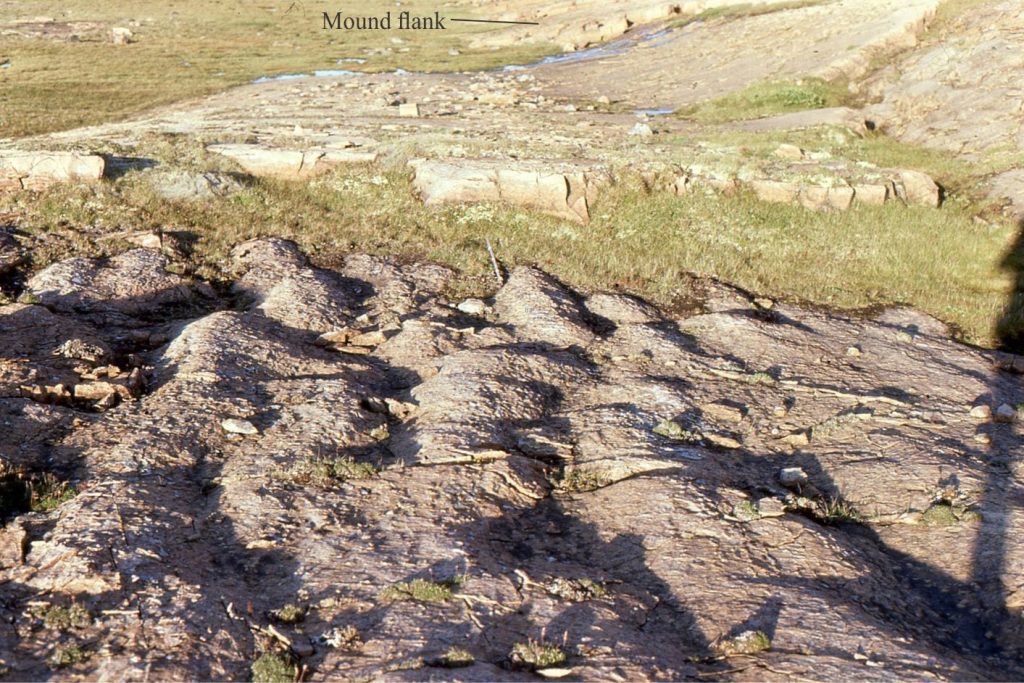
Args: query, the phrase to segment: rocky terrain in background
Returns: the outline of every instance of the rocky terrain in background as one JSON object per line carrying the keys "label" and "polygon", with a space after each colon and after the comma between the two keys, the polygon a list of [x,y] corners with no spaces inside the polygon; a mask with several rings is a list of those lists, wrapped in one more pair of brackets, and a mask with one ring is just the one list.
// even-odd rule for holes
{"label": "rocky terrain in background", "polygon": [[[27,268],[30,239],[0,231],[0,276],[18,282],[19,297],[0,311],[0,676],[10,679],[244,679],[275,656],[287,675],[322,680],[739,679],[1023,679],[1024,559],[1020,455],[1023,357],[961,345],[943,323],[904,307],[857,317],[781,304],[708,279],[685,282],[685,304],[669,311],[620,293],[575,291],[534,267],[498,273],[502,284],[490,299],[451,299],[446,267],[351,253],[335,268],[315,267],[292,242],[265,238],[236,245],[216,283],[181,274],[174,246],[158,233],[132,235],[137,247],[108,259],[69,258],[34,272]],[[624,172],[640,173],[657,192],[739,192],[826,212],[889,201],[941,206],[942,188],[917,169],[882,168],[787,144],[754,159],[727,145],[692,142],[693,123],[639,111],[690,104],[772,77],[860,77],[882,55],[894,60],[864,83],[878,101],[864,110],[828,109],[728,125],[731,131],[794,129],[826,123],[852,138],[873,127],[974,160],[990,149],[1023,151],[1021,83],[1007,78],[1024,54],[1023,11],[1013,2],[985,3],[961,17],[955,42],[915,49],[938,0],[843,0],[718,23],[710,34],[697,22],[663,33],[658,23],[729,3],[481,3],[509,17],[543,21],[543,40],[561,39],[577,58],[487,73],[341,75],[259,83],[122,122],[2,144],[0,191],[21,192],[59,183],[100,183],[127,169],[146,174],[161,196],[177,200],[231,193],[246,176],[307,181],[345,164],[406,165],[425,203],[502,201],[585,224],[594,199]],[[194,136],[236,169],[231,175],[151,164],[142,154],[146,134]],[[1024,207],[1020,168],[992,177],[989,191]],[[533,29],[516,28],[489,36],[496,46],[538,39]]]}

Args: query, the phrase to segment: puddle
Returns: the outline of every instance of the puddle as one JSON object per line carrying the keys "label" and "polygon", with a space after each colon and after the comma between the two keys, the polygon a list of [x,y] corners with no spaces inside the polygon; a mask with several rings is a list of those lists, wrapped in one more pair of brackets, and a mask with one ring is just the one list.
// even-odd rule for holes
{"label": "puddle", "polygon": [[638,116],[645,116],[654,117],[667,115],[673,113],[674,108],[670,107],[664,107],[662,108],[654,108],[636,109],[633,113]]}
{"label": "puddle", "polygon": [[[605,44],[577,51],[548,56],[529,64],[511,64],[491,70],[498,72],[519,72],[546,65],[575,63],[621,55],[636,47],[654,47],[670,39],[674,29],[666,28],[619,39]],[[324,69],[306,73],[293,73],[259,77],[250,82],[254,84],[314,77],[337,77],[366,75],[362,72],[341,69]],[[343,58],[336,60],[335,64],[365,64],[368,60],[360,58]],[[637,111],[654,116],[671,113],[671,110],[650,109]],[[399,68],[387,73],[396,76],[406,76],[424,72],[412,72]]]}

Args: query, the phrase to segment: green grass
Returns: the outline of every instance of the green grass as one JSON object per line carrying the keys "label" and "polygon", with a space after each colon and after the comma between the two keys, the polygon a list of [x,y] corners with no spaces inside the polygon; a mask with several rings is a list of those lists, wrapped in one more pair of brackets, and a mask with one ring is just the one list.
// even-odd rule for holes
{"label": "green grass", "polygon": [[55,669],[64,669],[85,661],[89,658],[89,653],[76,645],[59,647],[54,651],[48,661],[49,665]]}
{"label": "green grass", "polygon": [[817,500],[815,513],[818,520],[827,525],[839,525],[849,523],[860,523],[865,519],[854,505],[840,497],[828,497]]}
{"label": "green grass", "polygon": [[[481,24],[453,24],[444,31],[323,31],[322,13],[329,7],[310,2],[253,3],[241,0],[211,3],[200,0],[178,0],[173,3],[126,0],[117,3],[86,0],[21,0],[0,7],[0,25],[19,18],[49,16],[59,21],[97,21],[106,27],[78,42],[0,35],[0,57],[10,59],[10,68],[0,70],[0,88],[4,101],[0,114],[0,138],[22,136],[115,120],[158,105],[209,94],[267,75],[334,69],[377,71],[391,69],[460,71],[495,67],[507,63],[526,63],[557,50],[555,46],[542,44],[499,50],[472,50],[467,47],[470,37],[494,28]],[[110,26],[131,26],[136,42],[116,47],[109,39]],[[381,13],[396,6],[365,2],[343,9],[352,14]],[[440,7],[426,0],[405,0],[400,9],[429,14]],[[457,13],[471,17],[481,11],[465,4]],[[336,63],[343,58],[366,58],[366,64]],[[366,49],[389,49],[388,54],[366,55]],[[391,45],[390,37],[401,37],[403,45]],[[448,53],[453,47],[462,52],[456,57]],[[454,11],[446,6],[442,13],[449,17]]]}
{"label": "green grass", "polygon": [[384,589],[380,595],[381,599],[387,601],[412,601],[426,603],[444,603],[450,601],[454,596],[453,588],[459,584],[458,580],[454,579],[438,582],[422,579],[415,579],[408,582],[402,582],[394,584]]}
{"label": "green grass", "polygon": [[[616,287],[668,306],[688,294],[689,274],[712,276],[774,299],[856,310],[884,304],[909,304],[957,327],[968,342],[994,345],[996,322],[1024,331],[1024,296],[1011,300],[1016,285],[1005,259],[1013,244],[1016,231],[1008,224],[981,225],[973,220],[980,207],[972,198],[978,171],[944,155],[873,136],[862,140],[834,128],[766,138],[752,134],[723,133],[720,143],[734,144],[751,157],[767,156],[781,142],[891,166],[918,168],[934,176],[952,192],[941,209],[893,204],[881,207],[855,206],[851,211],[823,214],[788,205],[763,203],[744,193],[732,198],[694,192],[681,197],[650,191],[626,174],[591,206],[592,222],[585,228],[533,213],[495,205],[424,207],[413,195],[404,166],[347,168],[311,182],[256,181],[234,196],[193,203],[161,200],[138,171],[95,188],[55,187],[28,204],[0,197],[0,209],[19,212],[24,230],[47,237],[32,252],[34,268],[73,255],[105,255],[129,245],[97,237],[120,231],[158,229],[193,234],[196,243],[184,269],[201,277],[223,280],[230,247],[252,237],[273,235],[294,239],[319,264],[332,265],[351,250],[430,261],[456,267],[462,274],[454,286],[462,295],[488,295],[494,287],[484,239],[490,239],[502,265],[535,264],[583,291]],[[224,161],[204,152],[200,141],[161,136],[153,147],[157,156],[179,157],[198,167],[225,168]],[[1009,162],[1000,158],[978,166],[984,171]]]}
{"label": "green grass", "polygon": [[453,646],[440,656],[438,662],[440,666],[447,668],[459,668],[471,666],[475,663],[475,658],[471,653],[464,649]]}
{"label": "green grass", "polygon": [[771,646],[771,640],[764,632],[757,630],[750,630],[733,637],[720,640],[713,647],[716,653],[724,657],[739,655],[752,655],[769,650]]}
{"label": "green grass", "polygon": [[966,506],[954,505],[947,503],[935,503],[921,514],[921,523],[926,526],[940,527],[949,526],[964,522],[972,522],[980,519],[980,515]]}
{"label": "green grass", "polygon": [[0,462],[0,521],[10,516],[30,511],[43,513],[50,512],[77,495],[75,487],[59,479],[51,473],[34,474],[18,470]]}
{"label": "green grass", "polygon": [[62,631],[85,628],[91,623],[92,617],[86,608],[76,602],[69,607],[61,606],[50,606],[43,611],[41,616],[46,627]]}
{"label": "green grass", "polygon": [[846,105],[850,103],[851,96],[845,82],[828,82],[814,77],[795,81],[778,81],[752,84],[741,90],[715,99],[683,107],[675,112],[675,116],[707,124],[752,119],[799,111]]}
{"label": "green grass", "polygon": [[554,667],[564,664],[567,660],[567,654],[557,645],[531,639],[524,643],[518,643],[513,646],[509,658],[515,668],[538,670]]}
{"label": "green grass", "polygon": [[261,654],[251,667],[252,681],[256,683],[293,683],[296,678],[297,669],[288,656],[274,652],[268,651]]}
{"label": "green grass", "polygon": [[288,624],[294,624],[302,621],[306,615],[306,610],[300,606],[289,603],[276,610],[273,610],[270,614],[271,618],[281,623]]}
{"label": "green grass", "polygon": [[322,488],[328,488],[350,480],[355,480],[371,478],[377,474],[377,469],[370,463],[358,462],[348,456],[316,457],[304,460],[285,470],[275,473],[276,478],[283,479],[299,485],[310,485]]}
{"label": "green grass", "polygon": [[62,504],[74,498],[77,494],[75,487],[58,479],[53,474],[46,473],[32,480],[31,491],[31,510],[35,512],[50,512]]}

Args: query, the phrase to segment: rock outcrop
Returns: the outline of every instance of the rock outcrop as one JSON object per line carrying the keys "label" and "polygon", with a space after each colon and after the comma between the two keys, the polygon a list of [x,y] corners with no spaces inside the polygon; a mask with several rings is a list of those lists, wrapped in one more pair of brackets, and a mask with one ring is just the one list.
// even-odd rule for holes
{"label": "rock outcrop", "polygon": [[[1022,434],[1014,407],[1024,401],[1013,358],[960,345],[932,318],[898,308],[866,320],[753,302],[745,293],[707,282],[701,313],[678,320],[631,296],[575,293],[536,269],[518,268],[493,299],[455,307],[442,297],[450,271],[352,254],[335,270],[314,269],[290,242],[266,239],[239,245],[230,255],[238,280],[220,296],[168,273],[162,256],[139,249],[106,262],[78,260],[57,264],[29,281],[40,303],[0,306],[0,454],[7,466],[58,477],[76,490],[51,511],[6,509],[0,590],[9,619],[0,621],[0,660],[14,679],[44,678],[63,647],[77,646],[85,657],[62,671],[68,678],[244,678],[261,650],[275,643],[317,678],[384,676],[400,667],[416,677],[432,676],[453,646],[470,652],[466,679],[516,679],[530,640],[556,646],[568,657],[559,667],[581,678],[865,677],[1018,678],[1024,555],[1010,540],[1024,531],[1014,453]],[[114,405],[101,405],[113,367],[139,378]],[[20,386],[76,386],[67,402]],[[55,616],[73,608],[80,617],[69,627]]]}
{"label": "rock outcrop", "polygon": [[413,187],[426,204],[453,202],[477,202],[486,201],[501,202],[532,209],[584,224],[589,221],[589,204],[596,196],[602,174],[599,169],[572,166],[564,163],[536,161],[528,164],[487,160],[417,160],[410,163],[414,171]]}
{"label": "rock outcrop", "polygon": [[68,152],[0,150],[0,191],[39,190],[60,182],[95,182],[103,177],[105,162],[102,156]]}
{"label": "rock outcrop", "polygon": [[340,165],[354,163],[369,163],[376,160],[377,152],[359,149],[316,149],[302,150],[275,148],[251,144],[218,144],[209,146],[209,150],[234,160],[245,172],[258,177],[270,177],[295,180],[312,177],[323,174]]}

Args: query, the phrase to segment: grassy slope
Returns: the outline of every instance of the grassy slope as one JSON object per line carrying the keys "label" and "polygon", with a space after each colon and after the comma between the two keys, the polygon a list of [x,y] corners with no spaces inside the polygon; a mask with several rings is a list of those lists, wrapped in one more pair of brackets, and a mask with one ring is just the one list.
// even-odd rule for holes
{"label": "grassy slope", "polygon": [[116,240],[96,241],[97,236],[125,230],[164,229],[190,233],[197,238],[193,260],[200,275],[217,278],[228,249],[242,240],[263,234],[291,237],[325,263],[350,250],[398,255],[448,264],[464,271],[459,293],[483,293],[493,285],[483,239],[490,238],[503,264],[536,263],[574,285],[590,290],[620,287],[668,305],[685,292],[689,272],[713,276],[771,296],[848,308],[890,303],[908,303],[960,327],[970,342],[993,344],[992,327],[1014,285],[999,266],[1013,232],[1009,226],[977,225],[969,202],[952,201],[941,209],[902,206],[860,207],[845,213],[818,214],[798,207],[764,203],[745,195],[731,198],[696,193],[682,197],[644,191],[641,182],[627,179],[608,190],[593,208],[591,225],[584,227],[507,207],[485,205],[427,208],[413,197],[405,168],[348,168],[310,183],[259,181],[234,197],[195,204],[163,201],[155,196],[141,172],[99,189],[65,187],[52,189],[33,206],[26,225],[50,237],[35,255],[37,266],[73,253],[102,253],[123,248]]}
{"label": "grassy slope", "polygon": [[[219,0],[181,0],[171,3],[136,0],[97,2],[90,0],[19,0],[0,4],[0,23],[46,15],[60,21],[98,21],[113,26],[128,26],[132,20],[136,43],[116,47],[108,38],[109,30],[80,42],[0,35],[0,61],[10,59],[10,68],[0,69],[0,138],[23,136],[114,120],[150,107],[220,91],[263,75],[336,68],[379,70],[400,67],[412,70],[457,70],[487,68],[510,62],[525,62],[555,50],[551,45],[500,51],[468,51],[464,46],[467,36],[485,30],[478,24],[453,24],[445,31],[372,32],[322,30],[324,4],[298,0]],[[365,15],[399,11],[395,3],[362,0],[338,6],[348,14]],[[400,9],[430,15],[441,6],[427,0],[406,0]],[[368,58],[366,65],[336,64],[340,58]],[[365,56],[364,48],[387,48],[391,54]],[[456,14],[471,16],[480,11],[469,8]],[[391,44],[391,37],[401,37],[406,43]],[[451,48],[462,50],[459,56],[448,55]],[[444,15],[452,16],[452,8],[444,8]]]}

